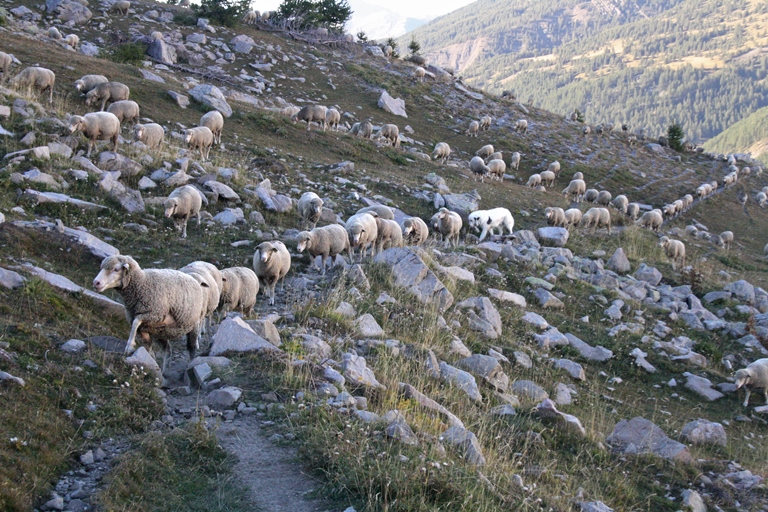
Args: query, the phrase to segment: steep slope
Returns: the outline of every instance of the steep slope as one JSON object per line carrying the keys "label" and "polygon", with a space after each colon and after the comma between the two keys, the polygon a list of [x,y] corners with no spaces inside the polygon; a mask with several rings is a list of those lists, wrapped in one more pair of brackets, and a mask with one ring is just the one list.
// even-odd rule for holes
{"label": "steep slope", "polygon": [[746,118],[729,127],[724,131],[706,143],[705,147],[710,151],[717,152],[739,152],[748,153],[768,166],[768,108],[761,108]]}

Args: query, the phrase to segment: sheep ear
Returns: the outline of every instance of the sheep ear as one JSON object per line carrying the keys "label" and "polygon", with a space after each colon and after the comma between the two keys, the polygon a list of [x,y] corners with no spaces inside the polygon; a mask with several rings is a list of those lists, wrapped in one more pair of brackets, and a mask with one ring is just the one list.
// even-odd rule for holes
{"label": "sheep ear", "polygon": [[130,268],[130,264],[126,262],[127,263],[123,263],[122,266],[123,270],[128,271]]}
{"label": "sheep ear", "polygon": [[487,221],[487,223],[489,226],[492,222],[491,218],[489,217]]}
{"label": "sheep ear", "polygon": [[209,287],[208,283],[204,282],[202,282],[201,281],[200,286],[204,288],[209,288]]}

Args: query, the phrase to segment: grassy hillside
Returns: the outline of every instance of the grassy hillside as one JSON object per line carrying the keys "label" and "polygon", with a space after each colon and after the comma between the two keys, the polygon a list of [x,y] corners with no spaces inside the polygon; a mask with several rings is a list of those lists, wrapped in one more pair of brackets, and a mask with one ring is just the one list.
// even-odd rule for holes
{"label": "grassy hillside", "polygon": [[704,146],[709,150],[715,152],[740,152],[749,153],[755,158],[768,165],[768,118],[768,108],[761,108],[746,118],[738,122],[707,142]]}

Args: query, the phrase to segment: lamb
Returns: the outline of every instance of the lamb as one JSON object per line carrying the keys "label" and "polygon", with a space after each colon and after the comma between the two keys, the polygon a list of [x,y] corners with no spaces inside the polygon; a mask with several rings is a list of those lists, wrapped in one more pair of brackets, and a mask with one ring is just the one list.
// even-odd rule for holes
{"label": "lamb", "polygon": [[594,203],[597,200],[599,193],[596,189],[587,189],[584,194],[583,199],[585,201]]}
{"label": "lamb", "polygon": [[254,271],[246,267],[232,267],[221,270],[222,282],[222,286],[218,308],[220,319],[225,317],[229,311],[239,311],[246,317],[250,314],[257,300],[257,296],[260,288],[259,280]]}
{"label": "lamb", "polygon": [[124,100],[128,100],[130,95],[130,89],[124,84],[117,82],[108,82],[98,84],[86,94],[86,105],[91,106],[101,101],[101,111],[104,111],[106,106],[107,102],[114,102]]}
{"label": "lamb", "polygon": [[222,279],[221,272],[212,264],[202,261],[195,261],[179,269],[180,271],[190,275],[203,286],[206,297],[205,315],[201,322],[200,330],[203,334],[207,331],[206,322],[210,328],[212,324],[212,315],[219,305],[222,286]]}
{"label": "lamb", "polygon": [[185,335],[189,359],[193,359],[198,348],[198,342],[200,323],[205,314],[207,299],[205,284],[198,283],[193,277],[180,271],[168,269],[141,269],[138,263],[130,256],[119,255],[107,257],[102,261],[100,271],[93,282],[94,289],[100,293],[114,287],[124,299],[127,320],[132,325],[124,352],[131,355],[136,349],[136,340],[137,336],[146,341],[154,339],[160,342],[165,348],[165,355],[162,369],[164,373],[171,355],[170,341]]}
{"label": "lamb", "polygon": [[600,205],[607,206],[611,203],[612,196],[610,192],[605,190],[603,190],[598,193],[597,199],[593,202]]}
{"label": "lamb", "polygon": [[259,20],[260,14],[258,11],[250,10],[248,11],[247,11],[243,18],[243,23],[248,24],[254,24]]}
{"label": "lamb", "polygon": [[199,149],[201,157],[204,161],[208,159],[211,147],[214,141],[214,135],[208,127],[203,126],[201,127],[194,127],[186,130],[184,139],[189,148],[194,149]]}
{"label": "lamb", "polygon": [[762,389],[767,405],[768,403],[768,358],[765,358],[756,360],[745,368],[736,371],[735,378],[736,389],[744,388],[746,393],[745,399],[743,403],[743,407],[748,407],[749,399],[753,389]]}
{"label": "lamb", "polygon": [[8,79],[8,74],[10,67],[13,62],[14,57],[11,55],[4,52],[0,52],[0,71],[2,71],[2,79],[0,79],[0,84]]}
{"label": "lamb", "polygon": [[339,124],[341,120],[341,115],[339,111],[334,108],[327,108],[326,111],[326,124],[331,127],[335,131],[337,131]]}
{"label": "lamb", "polygon": [[582,220],[583,214],[580,209],[576,208],[570,208],[564,212],[566,224],[566,226],[575,226],[579,225],[580,221]]}
{"label": "lamb", "polygon": [[513,232],[514,220],[509,210],[501,207],[488,210],[480,210],[470,213],[468,217],[468,225],[470,230],[481,231],[479,241],[482,242],[490,231],[492,236],[495,229],[499,229],[499,234],[503,234],[505,227],[511,236]]}
{"label": "lamb", "polygon": [[108,107],[107,112],[114,114],[121,123],[129,123],[127,122],[139,123],[140,107],[135,101],[129,100],[121,100],[113,103]]}
{"label": "lamb", "polygon": [[202,194],[192,185],[185,185],[172,191],[168,198],[164,201],[165,215],[166,218],[172,218],[176,227],[181,233],[181,238],[186,238],[187,234],[186,230],[188,219],[196,215],[198,229],[201,221],[201,211],[203,200]]}
{"label": "lamb", "polygon": [[732,243],[734,239],[734,235],[732,231],[724,231],[719,235],[723,241],[726,250],[730,250],[731,246]]}
{"label": "lamb", "polygon": [[222,114],[217,110],[212,110],[201,116],[199,123],[200,127],[208,127],[212,133],[214,138],[213,143],[219,145],[221,142],[221,136],[224,124],[224,119]]}
{"label": "lamb", "polygon": [[311,131],[311,123],[315,122],[322,126],[325,131],[326,125],[326,109],[324,106],[316,105],[306,105],[300,109],[297,113],[293,115],[291,119],[295,122],[299,120],[307,122],[307,131]]}
{"label": "lamb", "polygon": [[419,66],[414,69],[413,76],[413,78],[419,82],[423,82],[426,75],[426,71],[423,67]]}
{"label": "lamb", "polygon": [[479,175],[481,178],[481,182],[484,182],[484,177],[490,174],[490,170],[488,166],[485,165],[483,158],[479,156],[474,156],[470,161],[469,166],[470,170],[475,176]]}
{"label": "lamb", "polygon": [[313,264],[317,256],[322,256],[321,270],[323,275],[326,273],[326,263],[329,257],[334,258],[338,255],[350,251],[350,245],[348,236],[346,230],[341,226],[337,224],[333,224],[319,228],[314,228],[310,231],[302,231],[297,236],[297,251],[301,253],[306,250],[312,256]]}
{"label": "lamb", "polygon": [[605,208],[590,208],[587,212],[583,214],[580,224],[584,227],[588,227],[593,226],[595,232],[601,227],[606,227],[610,235],[611,221],[610,212]]}
{"label": "lamb", "polygon": [[70,133],[82,132],[89,141],[86,157],[90,157],[91,151],[96,145],[96,140],[111,140],[113,145],[113,152],[117,147],[120,130],[120,121],[114,114],[107,112],[94,112],[89,113],[84,116],[72,116],[69,121],[69,127]]}
{"label": "lamb", "polygon": [[264,293],[270,298],[269,305],[274,305],[275,301],[275,287],[278,281],[283,279],[290,269],[291,263],[291,259],[290,254],[282,241],[273,241],[271,242],[263,242],[258,246],[253,258],[253,269],[255,273],[264,286]]}
{"label": "lamb", "polygon": [[673,261],[673,268],[675,268],[675,263],[680,262],[681,266],[685,266],[685,245],[680,241],[671,239],[665,236],[660,238],[659,246],[665,250],[666,255]]}
{"label": "lamb", "polygon": [[36,89],[40,95],[48,91],[49,93],[49,103],[52,103],[52,97],[55,84],[55,73],[47,68],[39,67],[27,67],[11,79],[9,83],[13,88],[26,88],[29,90]]}
{"label": "lamb", "polygon": [[661,210],[657,209],[652,210],[644,213],[637,222],[639,226],[644,228],[648,228],[655,232],[658,232],[664,222],[663,217]]}
{"label": "lamb", "polygon": [[395,221],[376,217],[375,220],[377,227],[377,236],[376,240],[377,252],[379,253],[388,248],[395,247],[403,247],[403,241],[402,230],[399,224]]}
{"label": "lamb", "polygon": [[366,213],[370,213],[377,217],[384,219],[390,220],[394,220],[394,214],[393,210],[389,207],[384,205],[377,204],[370,206],[359,209],[356,214]]}
{"label": "lamb", "polygon": [[576,202],[580,202],[583,198],[586,191],[586,185],[583,179],[573,179],[569,184],[561,193],[568,198],[573,198]]}
{"label": "lamb", "polygon": [[302,220],[302,224],[310,229],[314,229],[321,216],[324,202],[315,192],[305,192],[299,199],[297,208]]}
{"label": "lamb", "polygon": [[151,149],[160,148],[163,144],[165,132],[162,126],[156,123],[141,124],[137,123],[134,127],[134,139],[141,142]]}
{"label": "lamb", "polygon": [[429,235],[429,231],[427,225],[421,218],[415,217],[407,218],[403,221],[403,234],[404,240],[412,245],[422,245],[427,239]]}
{"label": "lamb", "polygon": [[360,246],[360,259],[361,263],[367,248],[371,246],[371,256],[375,256],[375,244],[378,234],[378,230],[375,218],[372,214],[366,212],[356,214],[350,217],[345,224],[345,229],[348,235],[350,247],[349,253],[350,255],[350,263],[354,263],[354,253],[356,248]]}
{"label": "lamb", "polygon": [[112,12],[116,12],[124,16],[128,14],[131,4],[128,0],[120,0],[112,4],[110,11]]}
{"label": "lamb", "polygon": [[625,212],[633,221],[637,219],[638,216],[640,211],[640,207],[639,203],[634,202],[628,204]]}
{"label": "lamb", "polygon": [[491,116],[486,115],[481,118],[479,122],[479,128],[482,132],[489,129],[491,125],[493,120]]}
{"label": "lamb", "polygon": [[480,125],[478,121],[471,121],[468,129],[465,133],[470,136],[477,137]]}
{"label": "lamb", "polygon": [[501,159],[493,159],[488,161],[487,167],[488,167],[491,178],[497,178],[501,181],[503,181],[504,175],[506,170],[506,166],[505,162]]}
{"label": "lamb", "polygon": [[436,219],[437,229],[443,237],[448,245],[453,239],[453,244],[454,248],[458,244],[460,232],[463,225],[463,222],[460,215],[443,207],[439,209],[436,215]]}
{"label": "lamb", "polygon": [[565,227],[567,224],[565,213],[563,209],[558,207],[547,207],[545,210],[545,215],[547,220],[547,224],[551,226],[560,227]]}
{"label": "lamb", "polygon": [[526,132],[527,134],[528,126],[528,121],[524,119],[519,119],[516,123],[514,128],[516,132],[525,134]]}
{"label": "lamb", "polygon": [[760,191],[756,196],[756,201],[758,205],[762,208],[765,208],[766,203],[768,200],[768,195],[765,194],[767,193]]}
{"label": "lamb", "polygon": [[544,186],[548,187],[552,187],[555,183],[556,177],[555,173],[548,170],[540,173],[541,181]]}
{"label": "lamb", "polygon": [[63,37],[59,30],[55,27],[50,27],[47,32],[48,37],[51,39],[57,40],[61,40]]}
{"label": "lamb", "polygon": [[451,148],[446,142],[440,142],[436,144],[432,154],[432,159],[439,161],[441,164],[445,164],[449,157],[451,153]]}
{"label": "lamb", "polygon": [[538,187],[541,183],[541,175],[536,173],[531,175],[526,183],[526,186],[529,187],[533,188]]}
{"label": "lamb", "polygon": [[622,194],[613,199],[612,204],[617,210],[624,214],[628,213],[627,212],[628,204],[628,198]]}
{"label": "lamb", "polygon": [[75,34],[69,34],[64,38],[64,42],[70,47],[76,50],[79,44],[79,36]]}
{"label": "lamb", "polygon": [[396,125],[392,124],[384,124],[379,130],[376,136],[376,139],[379,140],[383,138],[388,141],[389,145],[390,145],[396,148],[400,148],[399,129]]}
{"label": "lamb", "polygon": [[554,173],[556,177],[560,177],[559,176],[561,170],[561,166],[559,162],[560,161],[552,161],[554,162],[550,163],[547,170]]}
{"label": "lamb", "polygon": [[480,148],[475,154],[475,155],[480,157],[484,159],[488,157],[492,154],[494,153],[494,149],[493,145],[488,144]]}
{"label": "lamb", "polygon": [[514,152],[511,157],[510,162],[510,168],[517,170],[518,170],[521,158],[521,154],[518,152]]}
{"label": "lamb", "polygon": [[106,83],[109,81],[106,76],[100,75],[85,75],[79,79],[74,82],[74,86],[76,90],[84,94],[88,93],[90,91],[94,88],[101,83]]}

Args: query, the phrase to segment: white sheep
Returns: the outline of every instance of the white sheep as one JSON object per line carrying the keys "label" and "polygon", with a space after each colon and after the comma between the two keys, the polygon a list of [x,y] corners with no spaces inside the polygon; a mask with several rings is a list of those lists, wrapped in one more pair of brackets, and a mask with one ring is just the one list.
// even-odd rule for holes
{"label": "white sheep", "polygon": [[217,145],[221,143],[221,136],[224,124],[224,116],[217,110],[212,110],[201,116],[198,126],[209,128],[214,137],[213,143]]}
{"label": "white sheep", "polygon": [[301,107],[295,106],[288,106],[284,108],[283,108],[281,112],[284,116],[291,118],[298,113],[301,109]]}
{"label": "white sheep", "polygon": [[128,14],[131,4],[128,0],[120,0],[112,4],[110,11],[112,12],[116,12],[124,16]]}
{"label": "white sheep", "polygon": [[493,120],[491,116],[486,115],[481,118],[479,122],[479,128],[482,132],[489,129],[491,125]]}
{"label": "white sheep", "polygon": [[639,214],[640,210],[640,204],[635,202],[633,202],[628,204],[626,209],[626,213],[633,221],[636,220]]}
{"label": "white sheep", "polygon": [[594,202],[597,204],[604,206],[608,206],[611,202],[612,196],[610,192],[605,190],[599,192],[597,197]]}
{"label": "white sheep", "polygon": [[559,175],[561,171],[561,166],[559,162],[560,161],[552,161],[554,162],[550,163],[547,170],[554,173],[556,177],[559,177]]}
{"label": "white sheep", "polygon": [[375,256],[375,243],[377,238],[378,232],[375,216],[366,212],[353,215],[345,222],[345,229],[348,235],[350,247],[350,263],[354,263],[354,254],[356,249],[360,247],[360,259],[361,263],[367,248],[371,247],[371,256]]}
{"label": "white sheep", "polygon": [[79,36],[75,34],[69,34],[64,38],[64,42],[70,47],[76,50],[79,44]]}
{"label": "white sheep", "polygon": [[540,173],[541,183],[546,187],[551,187],[555,184],[556,176],[554,172],[547,170]]}
{"label": "white sheep", "polygon": [[318,123],[325,131],[326,125],[326,107],[319,105],[306,105],[300,109],[297,113],[292,116],[292,121],[303,121],[307,122],[307,131],[311,131],[311,123],[314,122]]}
{"label": "white sheep", "polygon": [[639,226],[644,228],[648,228],[655,232],[658,232],[662,225],[664,221],[663,216],[661,210],[657,209],[653,209],[653,210],[646,212],[636,221]]}
{"label": "white sheep", "polygon": [[391,47],[393,46],[386,45],[383,49],[383,52],[387,58],[391,57],[394,51],[395,50]]}
{"label": "white sheep", "polygon": [[114,114],[107,112],[95,112],[89,113],[84,116],[72,116],[69,120],[69,133],[82,132],[89,141],[87,155],[89,157],[93,148],[96,146],[96,140],[111,140],[114,152],[117,147],[120,130],[120,121]]}
{"label": "white sheep", "polygon": [[154,40],[163,41],[164,41],[164,36],[162,32],[158,31],[153,31],[150,35],[150,39]]}
{"label": "white sheep", "polygon": [[208,127],[203,126],[201,127],[195,127],[186,129],[184,139],[189,148],[193,149],[199,149],[201,157],[204,161],[208,159],[211,147],[214,141],[214,135]]}
{"label": "white sheep", "polygon": [[605,208],[590,208],[587,212],[583,214],[580,224],[583,227],[587,228],[591,226],[594,228],[593,232],[602,227],[606,227],[610,235],[611,223],[610,211]]}
{"label": "white sheep", "polygon": [[484,182],[484,177],[490,174],[490,170],[488,166],[486,166],[485,162],[481,156],[475,156],[470,160],[469,164],[469,168],[475,177],[480,175],[481,182]]}
{"label": "white sheep", "polygon": [[736,371],[735,376],[735,382],[737,390],[744,387],[746,395],[743,406],[747,408],[752,389],[762,389],[767,405],[768,403],[768,358],[764,358],[756,360],[745,368]]}
{"label": "white sheep", "polygon": [[713,234],[709,236],[709,240],[711,244],[718,248],[724,248],[725,244],[724,241],[720,235],[715,235]]}
{"label": "white sheep", "polygon": [[563,195],[570,199],[571,198],[577,202],[581,202],[583,198],[586,191],[586,185],[583,179],[573,179],[569,184],[562,192]]}
{"label": "white sheep", "polygon": [[511,157],[510,162],[510,168],[517,170],[518,170],[521,158],[521,154],[518,152],[514,152]]}
{"label": "white sheep", "polygon": [[499,160],[503,160],[503,155],[502,151],[496,151],[491,154],[491,155],[487,157],[487,162],[497,159]]}
{"label": "white sheep", "polygon": [[403,224],[403,233],[404,241],[410,243],[410,245],[422,245],[427,239],[429,235],[428,227],[422,219],[417,217],[405,218]]}
{"label": "white sheep", "polygon": [[57,40],[61,40],[63,37],[59,30],[55,27],[50,27],[47,32],[48,37],[51,39]]}
{"label": "white sheep", "polygon": [[584,180],[584,176],[582,172],[575,172],[572,177],[572,180]]}
{"label": "white sheep", "polygon": [[198,345],[200,323],[205,314],[207,298],[203,285],[187,274],[176,270],[166,269],[141,269],[138,263],[129,256],[118,255],[105,258],[102,262],[100,271],[93,282],[94,289],[100,293],[114,287],[124,300],[127,319],[131,327],[125,350],[126,355],[136,351],[136,339],[138,335],[145,341],[156,340],[164,346],[165,352],[162,370],[164,373],[171,356],[170,341],[185,335],[190,360],[194,358]]}
{"label": "white sheep", "polygon": [[137,123],[134,127],[134,139],[141,142],[151,149],[160,148],[164,141],[165,132],[162,126],[156,123],[151,123],[145,124]]}
{"label": "white sheep", "polygon": [[290,269],[291,263],[291,259],[290,254],[282,241],[267,241],[260,244],[254,254],[253,259],[253,270],[263,284],[264,293],[270,298],[269,305],[274,305],[275,301],[275,287],[278,281],[283,280]]}
{"label": "white sheep", "polygon": [[392,124],[384,124],[379,130],[376,136],[376,139],[379,140],[383,138],[388,142],[388,144],[396,148],[400,147],[399,129],[396,125]]}
{"label": "white sheep", "polygon": [[694,200],[692,195],[691,194],[687,194],[682,198],[683,204],[683,208],[684,210],[688,210],[691,206]]}
{"label": "white sheep", "polygon": [[506,169],[506,163],[501,159],[490,159],[487,164],[489,174],[492,179],[496,178],[501,181],[503,181],[504,176]]}
{"label": "white sheep", "polygon": [[303,226],[310,229],[314,229],[321,216],[324,202],[315,192],[305,192],[299,199],[297,208],[302,221]]}
{"label": "white sheep", "polygon": [[719,235],[723,241],[726,250],[730,250],[732,244],[734,239],[734,233],[731,231],[724,231]]}
{"label": "white sheep", "polygon": [[187,234],[186,230],[188,219],[196,215],[198,229],[201,221],[200,213],[202,208],[203,198],[202,194],[192,185],[184,185],[172,191],[168,198],[164,201],[165,217],[173,219],[177,229],[181,232],[181,238],[186,238]]}
{"label": "white sheep", "polygon": [[502,207],[489,210],[480,210],[470,213],[468,217],[468,223],[469,229],[482,232],[478,241],[482,242],[489,233],[493,236],[495,228],[499,230],[499,234],[503,234],[505,228],[511,236],[513,232],[514,224],[514,220],[509,210]]}
{"label": "white sheep", "polygon": [[548,225],[558,227],[565,227],[567,223],[565,212],[562,208],[556,207],[546,207],[545,210],[545,215]]}
{"label": "white sheep", "polygon": [[423,82],[426,75],[426,71],[423,67],[419,66],[414,69],[413,73],[413,77],[416,81],[421,82]]}
{"label": "white sheep", "polygon": [[375,220],[377,227],[377,236],[376,240],[377,252],[379,253],[388,248],[395,247],[403,247],[404,243],[403,242],[402,230],[399,224],[395,221],[376,217]]}
{"label": "white sheep", "polygon": [[243,18],[243,23],[248,24],[254,24],[259,20],[260,14],[258,11],[250,10],[248,11],[247,11]]}
{"label": "white sheep", "polygon": [[334,108],[327,108],[326,111],[326,125],[330,127],[337,132],[339,124],[341,120],[341,115],[339,111]]}
{"label": "white sheep", "polygon": [[470,122],[469,127],[465,133],[470,136],[473,137],[477,137],[480,125],[481,124],[477,121],[472,121]]}
{"label": "white sheep", "polygon": [[98,84],[86,94],[86,105],[91,106],[96,104],[101,100],[101,111],[105,110],[107,102],[114,102],[124,100],[128,100],[130,95],[130,89],[124,84],[117,82],[108,82]]}
{"label": "white sheep", "polygon": [[207,327],[212,326],[212,315],[217,309],[219,305],[222,286],[222,279],[221,272],[213,265],[207,262],[201,261],[195,261],[179,269],[180,271],[190,275],[198,281],[203,287],[206,297],[205,315],[201,322],[200,330],[204,335],[207,331]]}
{"label": "white sheep", "polygon": [[527,133],[528,127],[528,121],[524,119],[519,119],[516,123],[514,128],[516,132],[521,133]]}
{"label": "white sheep", "polygon": [[677,212],[677,207],[678,206],[673,203],[672,203],[665,205],[663,211],[664,215],[670,218],[674,217]]}
{"label": "white sheep", "polygon": [[372,135],[373,130],[373,126],[370,122],[366,121],[364,122],[360,122],[354,123],[350,130],[349,130],[348,134],[352,135],[356,137],[359,136],[365,139],[370,139]]}
{"label": "white sheep", "polygon": [[378,217],[384,219],[390,220],[394,220],[394,211],[389,206],[379,204],[375,204],[370,206],[361,208],[355,214],[368,213],[374,214],[374,217]]}
{"label": "white sheep", "polygon": [[37,90],[40,95],[48,91],[49,93],[49,103],[52,103],[53,90],[55,86],[55,73],[49,69],[41,67],[27,67],[11,79],[9,83],[13,88],[25,88],[28,90]]}
{"label": "white sheep", "polygon": [[583,214],[581,210],[577,208],[570,208],[564,212],[566,226],[578,226],[583,216]]}
{"label": "white sheep", "polygon": [[673,262],[673,268],[675,268],[675,263],[680,262],[681,266],[684,266],[686,257],[685,245],[680,241],[671,239],[665,236],[662,236],[659,242],[659,246],[663,248],[666,254]]}
{"label": "white sheep", "polygon": [[114,114],[122,124],[130,122],[138,123],[140,115],[140,107],[135,101],[129,100],[121,100],[113,103],[107,108],[107,112]]}
{"label": "white sheep", "polygon": [[440,142],[436,144],[432,154],[432,159],[439,161],[441,164],[445,164],[449,157],[451,153],[451,148],[446,142]]}
{"label": "white sheep", "polygon": [[535,173],[531,175],[526,183],[526,186],[528,187],[535,188],[542,184],[541,183],[542,179],[540,174],[536,173]]}
{"label": "white sheep", "polygon": [[628,198],[622,194],[617,196],[617,197],[613,199],[612,204],[617,210],[623,214],[627,214],[628,203],[629,205]]}
{"label": "white sheep", "polygon": [[0,71],[2,71],[2,79],[0,79],[0,83],[4,82],[8,79],[10,67],[14,61],[14,57],[10,54],[4,52],[0,52]]}
{"label": "white sheep", "polygon": [[442,236],[448,245],[452,242],[454,247],[458,244],[460,232],[463,225],[463,222],[460,215],[443,207],[439,209],[433,218],[436,229]]}
{"label": "white sheep", "polygon": [[696,192],[697,196],[701,199],[703,199],[707,197],[711,194],[713,190],[710,184],[706,183],[697,187]]}
{"label": "white sheep", "polygon": [[765,208],[766,202],[768,202],[768,195],[765,194],[767,193],[760,191],[756,196],[756,201],[758,205],[762,208]]}
{"label": "white sheep", "polygon": [[480,157],[484,159],[488,157],[492,154],[494,153],[494,149],[493,145],[489,144],[480,148],[475,154],[475,155]]}
{"label": "white sheep", "polygon": [[599,193],[596,189],[587,189],[584,194],[583,200],[587,202],[592,202],[593,204],[597,200]]}
{"label": "white sheep", "polygon": [[257,297],[260,287],[259,280],[254,271],[246,267],[232,267],[221,270],[222,282],[222,287],[218,309],[220,319],[225,317],[229,311],[239,311],[246,317],[250,314],[257,301]]}
{"label": "white sheep", "polygon": [[326,263],[329,257],[334,259],[337,255],[350,251],[350,246],[348,236],[346,230],[341,226],[337,224],[333,224],[326,226],[312,229],[311,231],[303,231],[298,234],[296,238],[297,244],[297,251],[301,253],[306,250],[311,256],[313,261],[313,266],[317,256],[322,256],[321,265],[322,274],[326,274]]}
{"label": "white sheep", "polygon": [[74,82],[74,86],[76,90],[84,94],[88,93],[91,90],[101,83],[107,83],[109,80],[103,75],[85,75],[79,79]]}

